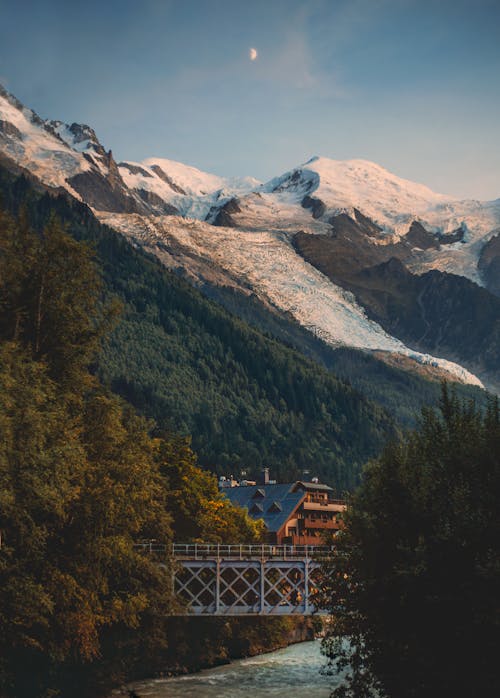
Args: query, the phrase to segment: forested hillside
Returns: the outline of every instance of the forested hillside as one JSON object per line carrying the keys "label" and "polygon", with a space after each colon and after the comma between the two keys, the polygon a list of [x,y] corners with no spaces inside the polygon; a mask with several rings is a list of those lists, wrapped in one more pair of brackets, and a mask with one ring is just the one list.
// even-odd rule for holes
{"label": "forested hillside", "polygon": [[[254,473],[266,464],[279,479],[292,479],[307,467],[342,490],[351,488],[358,478],[361,463],[378,452],[385,439],[394,433],[394,422],[406,423],[424,400],[432,402],[439,392],[437,384],[386,366],[368,356],[346,350],[335,352],[318,340],[304,340],[305,334],[267,317],[262,306],[254,323],[262,325],[313,356],[314,362],[230,314],[141,251],[133,248],[122,236],[99,224],[87,207],[62,195],[57,197],[35,191],[26,178],[14,178],[4,170],[0,181],[4,206],[15,213],[23,209],[27,218],[39,231],[53,213],[57,215],[75,238],[93,243],[101,267],[106,297],[120,300],[122,311],[109,340],[105,341],[94,368],[103,381],[146,416],[154,418],[159,429],[192,436],[194,448],[202,464],[225,472],[243,469]],[[351,384],[345,383],[323,367],[339,371]],[[370,395],[371,403],[357,388]]]}
{"label": "forested hillside", "polygon": [[[0,617],[0,697],[5,698],[37,698],[108,695],[115,683],[168,666],[178,669],[208,665],[237,654],[271,647],[286,641],[289,633],[308,633],[308,623],[280,619],[252,620],[245,624],[245,639],[240,637],[240,623],[207,619],[198,644],[191,639],[192,628],[187,619],[169,617],[177,604],[172,597],[172,572],[168,550],[171,540],[222,542],[259,542],[263,527],[219,493],[215,476],[196,467],[196,458],[185,439],[168,435],[151,436],[151,424],[103,386],[88,370],[113,310],[103,302],[103,286],[89,246],[74,241],[54,219],[39,233],[30,228],[24,215],[17,220],[0,211]],[[134,544],[150,537],[166,546],[159,559],[146,555]]]}

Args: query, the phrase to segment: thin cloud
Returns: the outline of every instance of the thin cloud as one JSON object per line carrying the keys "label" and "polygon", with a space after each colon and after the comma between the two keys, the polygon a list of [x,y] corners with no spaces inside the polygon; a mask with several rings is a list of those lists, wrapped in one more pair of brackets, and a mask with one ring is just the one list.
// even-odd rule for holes
{"label": "thin cloud", "polygon": [[164,77],[162,88],[185,94],[204,87],[210,83],[215,85],[235,83],[240,85],[243,78],[252,83],[260,83],[266,86],[272,86],[278,90],[295,90],[299,92],[312,93],[322,97],[333,97],[344,98],[348,92],[340,83],[339,76],[332,70],[326,70],[318,65],[311,50],[310,43],[306,32],[292,29],[283,34],[280,43],[258,46],[259,61],[248,62],[247,48],[243,48],[236,60],[230,58],[226,61],[206,66],[183,66],[175,75]]}
{"label": "thin cloud", "polygon": [[315,73],[312,58],[306,38],[302,33],[294,32],[289,34],[281,47],[269,57],[262,55],[259,73],[258,77],[263,80],[301,89],[312,89],[318,87],[321,81],[319,74]]}

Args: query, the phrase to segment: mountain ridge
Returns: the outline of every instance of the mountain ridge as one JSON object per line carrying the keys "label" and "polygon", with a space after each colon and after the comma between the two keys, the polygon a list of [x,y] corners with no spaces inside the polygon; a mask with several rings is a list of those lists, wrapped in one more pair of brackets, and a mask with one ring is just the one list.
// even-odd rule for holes
{"label": "mountain ridge", "polygon": [[[317,156],[262,185],[252,178],[223,178],[165,158],[148,158],[141,163],[115,161],[112,152],[103,147],[91,126],[44,120],[0,88],[0,152],[49,187],[62,188],[91,207],[101,220],[159,257],[166,265],[181,267],[194,284],[215,283],[255,293],[261,301],[280,312],[289,313],[305,327],[334,346],[353,346],[369,351],[388,351],[441,367],[466,381],[480,384],[473,362],[457,365],[455,347],[438,347],[434,355],[419,351],[416,343],[380,323],[363,294],[352,285],[350,276],[395,257],[401,260],[412,275],[434,271],[459,275],[498,294],[495,271],[500,264],[500,199],[489,202],[465,201],[432,192],[428,187],[399,178],[380,166],[362,159],[341,161]],[[301,236],[311,236],[329,254],[341,254],[343,273],[331,275],[314,257],[304,257],[304,246],[296,244]],[[491,388],[499,385],[496,363],[492,370],[478,372]]]}

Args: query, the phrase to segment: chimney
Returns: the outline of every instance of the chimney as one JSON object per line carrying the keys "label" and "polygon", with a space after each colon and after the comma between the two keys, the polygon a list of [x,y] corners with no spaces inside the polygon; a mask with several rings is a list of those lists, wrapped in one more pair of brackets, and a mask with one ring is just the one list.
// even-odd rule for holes
{"label": "chimney", "polygon": [[270,477],[269,476],[269,468],[267,467],[265,468],[263,468],[262,473],[261,479],[261,483],[259,484],[263,484],[265,485],[269,484]]}

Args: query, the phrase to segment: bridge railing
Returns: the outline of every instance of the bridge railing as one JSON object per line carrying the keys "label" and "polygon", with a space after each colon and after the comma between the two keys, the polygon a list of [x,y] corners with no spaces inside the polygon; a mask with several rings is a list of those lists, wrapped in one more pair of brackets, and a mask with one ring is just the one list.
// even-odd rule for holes
{"label": "bridge railing", "polygon": [[143,540],[133,544],[136,551],[152,554],[161,554],[170,553],[174,558],[187,560],[228,559],[242,560],[249,559],[273,559],[290,560],[315,559],[327,557],[332,554],[333,547],[329,546],[296,545],[238,544],[226,544],[192,543],[184,544],[174,543],[169,546],[154,540]]}
{"label": "bridge railing", "polygon": [[141,553],[152,555],[164,559],[167,553],[171,550],[171,546],[161,543],[155,540],[142,540],[137,542],[133,546],[134,550]]}
{"label": "bridge railing", "polygon": [[193,544],[173,544],[172,553],[175,558],[196,560],[211,559],[275,559],[288,560],[314,558],[328,556],[332,551],[331,546],[289,545],[262,545],[231,544],[233,545],[197,543]]}

